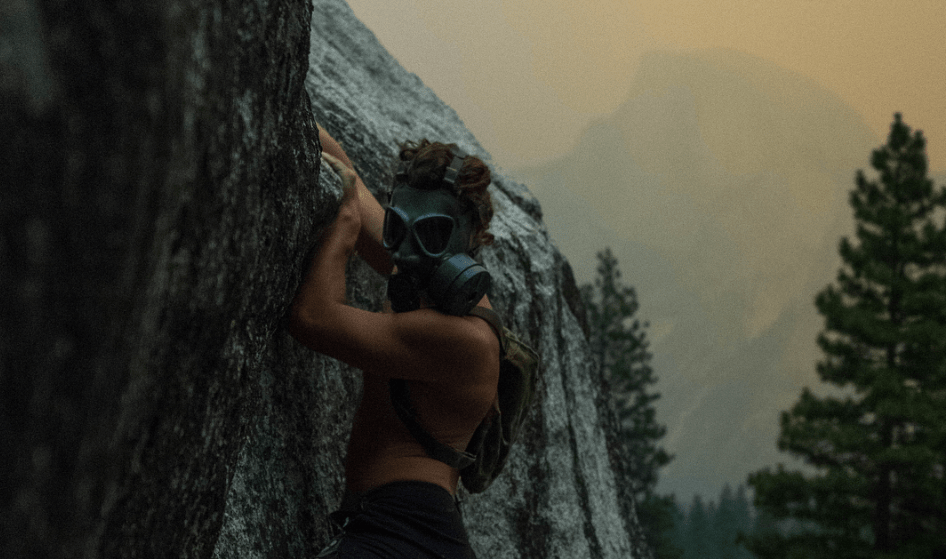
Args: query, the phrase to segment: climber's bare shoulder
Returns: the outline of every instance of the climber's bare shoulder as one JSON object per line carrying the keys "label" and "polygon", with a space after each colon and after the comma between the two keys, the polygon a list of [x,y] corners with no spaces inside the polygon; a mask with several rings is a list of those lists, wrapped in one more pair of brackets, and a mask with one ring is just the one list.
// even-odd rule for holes
{"label": "climber's bare shoulder", "polygon": [[498,340],[488,323],[474,316],[449,316],[429,307],[402,313],[383,313],[371,312],[344,305],[333,305],[333,309],[326,309],[316,317],[294,317],[291,331],[296,338],[310,348],[345,362],[369,374],[389,378],[399,378],[432,382],[447,381],[453,384],[477,384],[494,382],[498,369]]}
{"label": "climber's bare shoulder", "polygon": [[[454,493],[457,485],[458,471],[428,456],[425,450],[401,422],[391,405],[388,378],[405,378],[409,380],[411,404],[427,431],[439,441],[458,449],[466,448],[474,431],[491,407],[496,396],[499,366],[499,343],[490,326],[480,318],[446,316],[430,308],[387,316],[396,317],[397,328],[407,330],[399,335],[407,338],[406,347],[394,351],[404,353],[403,357],[388,361],[363,363],[364,379],[362,400],[355,417],[346,460],[346,488],[349,493],[359,493],[397,480],[419,480],[437,484]],[[406,370],[393,363],[407,361]]]}
{"label": "climber's bare shoulder", "polygon": [[338,358],[370,374],[382,377],[426,381],[446,381],[456,385],[478,384],[487,381],[494,359],[498,354],[498,340],[487,323],[473,316],[461,317],[449,316],[429,308],[403,313],[375,313],[353,312],[350,323],[341,326],[349,332],[345,335],[350,342],[341,344]]}

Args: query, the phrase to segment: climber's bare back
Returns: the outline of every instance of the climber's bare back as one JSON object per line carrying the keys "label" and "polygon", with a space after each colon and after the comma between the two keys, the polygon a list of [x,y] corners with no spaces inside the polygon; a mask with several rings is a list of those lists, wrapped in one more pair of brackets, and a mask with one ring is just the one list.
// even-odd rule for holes
{"label": "climber's bare back", "polygon": [[[407,430],[394,411],[391,403],[387,379],[365,373],[364,378],[364,394],[354,420],[345,467],[347,492],[360,493],[393,481],[416,480],[431,482],[445,488],[452,494],[456,491],[459,472],[443,463],[428,457],[424,449]],[[474,431],[489,409],[495,397],[496,380],[474,384],[453,386],[448,383],[409,382],[411,402],[423,426],[439,441],[461,450],[465,448]]]}
{"label": "climber's bare back", "polygon": [[364,392],[353,423],[346,464],[346,489],[348,493],[360,493],[393,481],[407,480],[428,481],[455,493],[459,471],[429,457],[396,414],[391,403],[388,383],[391,378],[407,378],[413,408],[421,424],[440,441],[462,451],[494,402],[498,377],[499,343],[491,327],[481,318],[449,316],[428,308],[406,313],[369,313],[348,306],[333,328],[337,345],[323,339],[318,350],[361,369],[364,373]]}

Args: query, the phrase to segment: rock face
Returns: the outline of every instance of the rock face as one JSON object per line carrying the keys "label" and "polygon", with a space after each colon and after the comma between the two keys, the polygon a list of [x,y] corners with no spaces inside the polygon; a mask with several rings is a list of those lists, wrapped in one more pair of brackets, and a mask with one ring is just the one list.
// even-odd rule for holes
{"label": "rock face", "polygon": [[[270,557],[313,556],[329,536],[326,517],[341,497],[344,446],[360,383],[358,372],[303,349],[285,333],[281,323],[315,239],[337,210],[338,182],[331,172],[319,174],[314,117],[340,140],[372,189],[388,184],[397,141],[423,137],[452,141],[489,160],[453,111],[392,59],[340,0],[301,3],[282,0],[174,1],[162,3],[14,0],[0,7],[0,28],[11,48],[0,50],[2,181],[0,188],[0,438],[4,484],[0,491],[0,555],[7,557]],[[484,494],[466,497],[463,508],[475,549],[481,557],[649,557],[629,507],[622,509],[606,446],[609,425],[580,325],[581,310],[571,271],[548,237],[538,204],[526,188],[495,173],[495,244],[482,252],[495,284],[491,297],[502,316],[539,350],[545,363],[538,407],[503,476]],[[380,306],[382,282],[356,261],[352,266],[351,299],[367,309]]]}

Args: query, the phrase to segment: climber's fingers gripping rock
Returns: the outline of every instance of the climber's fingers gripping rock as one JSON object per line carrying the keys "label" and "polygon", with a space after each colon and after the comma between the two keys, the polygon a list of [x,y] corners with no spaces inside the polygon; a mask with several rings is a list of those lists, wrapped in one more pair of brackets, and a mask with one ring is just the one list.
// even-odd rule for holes
{"label": "climber's fingers gripping rock", "polygon": [[354,170],[347,166],[338,159],[330,154],[323,152],[321,155],[322,159],[327,163],[342,180],[343,195],[342,200],[343,202],[350,198],[356,196],[356,183],[357,175]]}

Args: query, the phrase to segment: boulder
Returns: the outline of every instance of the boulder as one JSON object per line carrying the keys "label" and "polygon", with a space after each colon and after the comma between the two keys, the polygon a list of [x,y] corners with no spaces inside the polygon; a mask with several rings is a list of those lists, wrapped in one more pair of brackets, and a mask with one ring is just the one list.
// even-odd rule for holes
{"label": "boulder", "polygon": [[[320,231],[333,220],[340,190],[333,172],[319,172],[316,120],[342,142],[366,183],[380,195],[390,182],[397,141],[424,137],[456,143],[489,161],[488,155],[449,107],[391,57],[341,0],[301,3],[282,0],[171,1],[158,3],[80,0],[11,0],[0,7],[0,29],[9,48],[0,49],[0,113],[2,160],[0,192],[0,438],[4,484],[0,491],[0,555],[7,557],[282,557],[314,555],[330,536],[327,514],[337,506],[343,487],[342,461],[351,417],[360,393],[360,372],[302,348],[286,333],[283,320]],[[496,171],[494,185],[496,243],[481,254],[495,281],[491,298],[505,320],[540,351],[544,362],[539,402],[503,476],[484,494],[464,495],[463,512],[480,557],[649,557],[631,508],[622,505],[607,446],[611,425],[581,327],[583,313],[570,268],[550,239],[537,201],[528,189]],[[350,298],[359,307],[378,309],[384,283],[356,259],[351,266]]]}

